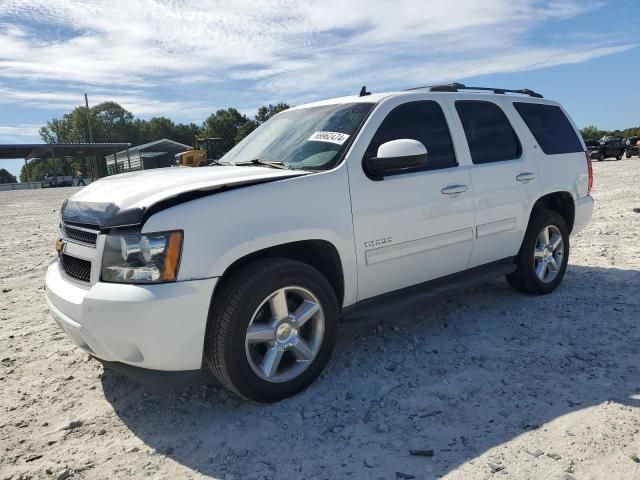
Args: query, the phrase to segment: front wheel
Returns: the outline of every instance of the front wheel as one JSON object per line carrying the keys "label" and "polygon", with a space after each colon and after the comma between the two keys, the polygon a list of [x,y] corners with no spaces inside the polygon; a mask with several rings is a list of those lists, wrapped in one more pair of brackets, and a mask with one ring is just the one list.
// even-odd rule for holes
{"label": "front wheel", "polygon": [[322,274],[309,265],[289,259],[264,259],[245,266],[226,279],[214,296],[210,313],[205,349],[207,362],[217,379],[230,390],[245,398],[258,402],[275,402],[295,394],[310,385],[320,374],[329,360],[335,344],[338,318],[338,304],[332,287]]}
{"label": "front wheel", "polygon": [[551,210],[543,210],[537,214],[529,224],[523,243],[516,259],[517,266],[516,271],[506,277],[509,284],[514,288],[525,293],[541,295],[551,293],[559,285],[563,278],[567,267],[569,254],[569,237],[568,228],[563,217]]}

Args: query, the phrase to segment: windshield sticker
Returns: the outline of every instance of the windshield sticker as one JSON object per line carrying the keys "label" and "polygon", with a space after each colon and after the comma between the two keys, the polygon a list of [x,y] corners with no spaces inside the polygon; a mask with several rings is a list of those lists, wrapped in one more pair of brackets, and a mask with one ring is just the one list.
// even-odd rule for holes
{"label": "windshield sticker", "polygon": [[307,141],[317,141],[334,143],[340,145],[344,144],[344,142],[348,139],[350,135],[338,132],[322,131],[316,131]]}

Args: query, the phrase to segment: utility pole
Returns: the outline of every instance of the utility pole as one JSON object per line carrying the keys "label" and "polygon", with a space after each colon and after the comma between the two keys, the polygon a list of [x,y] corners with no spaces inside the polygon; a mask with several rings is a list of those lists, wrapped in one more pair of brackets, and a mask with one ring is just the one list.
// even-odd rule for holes
{"label": "utility pole", "polygon": [[89,130],[90,143],[94,143],[91,124],[90,112],[87,93],[84,94],[87,114],[88,132]]}

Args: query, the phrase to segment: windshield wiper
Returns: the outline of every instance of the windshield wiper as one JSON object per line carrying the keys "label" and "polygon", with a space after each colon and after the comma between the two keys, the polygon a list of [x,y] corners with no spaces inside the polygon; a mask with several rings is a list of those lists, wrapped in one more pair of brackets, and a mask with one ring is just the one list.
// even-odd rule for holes
{"label": "windshield wiper", "polygon": [[257,158],[249,161],[239,162],[235,163],[236,166],[263,166],[271,168],[282,169],[289,169],[289,167],[284,163],[280,161],[269,161],[258,159]]}

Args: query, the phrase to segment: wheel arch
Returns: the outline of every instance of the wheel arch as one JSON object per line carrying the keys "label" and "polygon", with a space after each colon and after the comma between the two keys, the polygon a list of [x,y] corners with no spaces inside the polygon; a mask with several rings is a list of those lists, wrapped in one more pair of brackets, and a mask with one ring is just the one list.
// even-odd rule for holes
{"label": "wheel arch", "polygon": [[285,258],[302,262],[312,266],[326,277],[334,290],[338,304],[342,308],[345,295],[345,280],[342,261],[337,248],[330,241],[319,239],[307,239],[270,246],[245,255],[232,262],[224,271],[217,284],[216,289],[231,275],[240,268],[256,260],[266,258]]}
{"label": "wheel arch", "polygon": [[575,218],[575,202],[572,194],[568,191],[555,191],[544,195],[537,199],[532,206],[529,217],[529,222],[531,222],[538,212],[544,210],[551,210],[556,212],[564,218],[570,233],[573,229]]}

